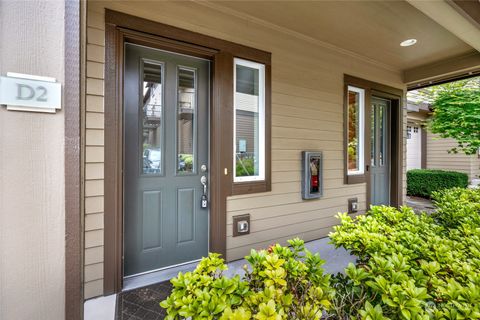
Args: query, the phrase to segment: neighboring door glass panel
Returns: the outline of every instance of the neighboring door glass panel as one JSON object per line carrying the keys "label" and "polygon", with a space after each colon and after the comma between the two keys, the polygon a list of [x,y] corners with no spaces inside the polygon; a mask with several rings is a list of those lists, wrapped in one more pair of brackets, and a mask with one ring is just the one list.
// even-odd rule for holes
{"label": "neighboring door glass panel", "polygon": [[264,92],[265,88],[264,71],[265,73],[264,65],[235,58],[235,132],[234,149],[235,181],[245,181],[260,180],[264,179],[264,143],[265,139],[264,132]]}
{"label": "neighboring door glass panel", "polygon": [[384,166],[385,159],[385,155],[384,154],[386,141],[385,137],[385,115],[384,104],[383,106],[382,104],[378,106],[378,110],[379,116],[378,114],[379,120],[379,136],[380,134],[379,140],[380,144],[379,145],[379,164],[380,166]]}
{"label": "neighboring door glass panel", "polygon": [[375,126],[376,120],[376,114],[375,109],[376,111],[375,105],[372,106],[371,119],[371,164],[372,166],[376,166],[376,160],[375,153],[377,142],[377,138],[375,128],[377,127]]}
{"label": "neighboring door glass panel", "polygon": [[196,75],[195,70],[183,68],[179,68],[178,73],[177,111],[177,172],[180,174],[184,174],[193,173],[196,164],[194,151],[195,147],[196,110]]}
{"label": "neighboring door glass panel", "polygon": [[163,127],[162,123],[163,111],[162,105],[163,101],[162,70],[162,64],[154,62],[143,60],[142,104],[141,102],[142,112],[142,152],[141,156],[142,160],[142,170],[143,174],[162,174],[162,163]]}

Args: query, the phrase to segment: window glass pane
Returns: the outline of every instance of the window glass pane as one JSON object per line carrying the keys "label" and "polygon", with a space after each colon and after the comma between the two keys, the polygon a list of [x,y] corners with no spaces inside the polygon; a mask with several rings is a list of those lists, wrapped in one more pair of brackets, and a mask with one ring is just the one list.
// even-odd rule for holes
{"label": "window glass pane", "polygon": [[160,174],[162,170],[162,142],[163,138],[162,125],[162,107],[163,99],[162,76],[162,65],[153,62],[143,61],[143,88],[142,121],[142,162],[143,174]]}
{"label": "window glass pane", "polygon": [[182,174],[194,172],[195,162],[194,143],[195,137],[196,107],[196,74],[194,70],[183,68],[179,68],[178,73],[177,118],[177,172]]}
{"label": "window glass pane", "polygon": [[383,103],[382,104],[378,106],[379,110],[379,123],[380,121],[379,128],[379,135],[380,133],[379,142],[379,165],[382,166],[384,165],[384,153],[386,140],[385,137],[385,120],[386,116]]}
{"label": "window glass pane", "polygon": [[349,87],[348,96],[348,123],[347,132],[348,136],[347,147],[347,161],[349,174],[359,174],[363,173],[363,138],[364,134],[363,132],[364,96],[363,90],[357,88]]}
{"label": "window glass pane", "polygon": [[376,127],[376,110],[375,105],[372,105],[371,118],[371,164],[372,166],[376,166],[376,160],[375,153],[377,141],[377,137],[375,129]]}
{"label": "window glass pane", "polygon": [[259,180],[264,178],[264,159],[263,155],[264,151],[264,98],[263,94],[264,90],[264,70],[263,65],[247,62],[242,60],[236,59],[235,72],[235,152],[234,158],[235,172],[235,177],[237,181]]}

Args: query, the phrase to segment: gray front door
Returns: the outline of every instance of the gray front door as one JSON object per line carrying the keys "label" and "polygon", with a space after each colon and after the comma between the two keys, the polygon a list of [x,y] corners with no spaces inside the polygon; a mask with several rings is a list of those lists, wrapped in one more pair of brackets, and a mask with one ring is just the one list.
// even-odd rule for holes
{"label": "gray front door", "polygon": [[372,101],[371,118],[371,184],[371,205],[390,205],[390,151],[390,101],[373,97]]}
{"label": "gray front door", "polygon": [[208,208],[201,208],[201,200],[204,190],[201,181],[202,175],[207,177],[208,163],[208,150],[209,61],[131,44],[125,44],[124,94],[124,276],[132,275],[155,270],[199,259],[208,254]]}

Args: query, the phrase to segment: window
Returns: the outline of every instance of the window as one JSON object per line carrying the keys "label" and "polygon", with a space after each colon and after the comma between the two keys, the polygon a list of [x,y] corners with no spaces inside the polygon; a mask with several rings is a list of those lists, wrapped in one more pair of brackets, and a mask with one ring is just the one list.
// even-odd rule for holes
{"label": "window", "polygon": [[234,182],[256,181],[265,179],[265,65],[241,59],[235,58],[234,63],[234,104],[235,108],[234,117],[234,157],[233,161],[234,175]]}
{"label": "window", "polygon": [[176,137],[177,141],[177,155],[176,159],[177,163],[177,174],[185,174],[194,173],[196,164],[195,150],[196,134],[195,136],[196,128],[196,71],[185,67],[179,67],[177,73],[177,133]]}
{"label": "window", "polygon": [[142,89],[143,93],[142,102],[142,143],[142,173],[150,175],[157,174],[161,174],[163,165],[162,156],[163,135],[162,120],[163,113],[162,109],[163,99],[163,91],[162,82],[163,64],[153,61],[143,60],[143,85]]}
{"label": "window", "polygon": [[365,106],[365,93],[364,89],[351,86],[348,86],[347,107],[347,161],[348,175],[364,175],[364,128]]}

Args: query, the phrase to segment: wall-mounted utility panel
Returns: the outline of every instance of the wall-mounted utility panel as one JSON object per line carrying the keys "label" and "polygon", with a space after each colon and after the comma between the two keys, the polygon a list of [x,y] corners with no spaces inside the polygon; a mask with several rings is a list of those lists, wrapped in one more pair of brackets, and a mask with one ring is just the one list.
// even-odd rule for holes
{"label": "wall-mounted utility panel", "polygon": [[303,151],[302,154],[302,199],[311,199],[320,198],[323,194],[323,176],[322,171],[323,163],[322,165],[323,158],[321,152],[317,152]]}

